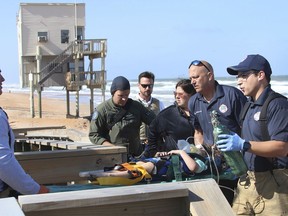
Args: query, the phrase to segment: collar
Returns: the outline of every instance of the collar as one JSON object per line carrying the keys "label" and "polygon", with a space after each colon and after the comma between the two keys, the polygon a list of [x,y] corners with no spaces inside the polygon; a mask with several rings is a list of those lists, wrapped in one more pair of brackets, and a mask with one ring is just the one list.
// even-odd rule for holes
{"label": "collar", "polygon": [[[218,98],[220,98],[224,96],[224,91],[222,85],[218,85],[220,84],[215,80],[215,92],[213,97],[210,102],[211,103],[217,99]],[[204,99],[203,95],[198,93],[197,96],[198,99],[206,102],[205,97]]]}
{"label": "collar", "polygon": [[139,92],[136,96],[137,98],[143,105],[148,107],[148,105],[149,107],[152,102],[152,98],[153,99],[151,95],[149,102],[148,100],[148,102],[144,99],[140,97]]}
{"label": "collar", "polygon": [[188,116],[184,110],[180,107],[178,105],[176,101],[175,100],[174,104],[178,111],[179,111],[180,115],[186,118],[190,118],[190,116]]}

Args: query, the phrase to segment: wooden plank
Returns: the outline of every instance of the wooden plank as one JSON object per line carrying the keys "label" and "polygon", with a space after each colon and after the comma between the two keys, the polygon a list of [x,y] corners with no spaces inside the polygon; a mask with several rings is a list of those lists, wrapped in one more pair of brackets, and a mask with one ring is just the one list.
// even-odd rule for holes
{"label": "wooden plank", "polygon": [[24,216],[24,214],[15,198],[13,197],[9,197],[11,198],[1,198],[0,201],[0,207],[1,211],[0,215],[7,216]]}
{"label": "wooden plank", "polygon": [[[99,145],[95,145],[91,144],[93,145],[89,145],[81,147],[81,149],[95,149],[93,148],[97,149],[100,148],[104,148],[107,146]],[[118,147],[123,147],[127,149],[127,147],[125,146],[120,146]]]}
{"label": "wooden plank", "polygon": [[21,142],[25,143],[23,142],[27,142],[28,139],[25,137],[21,138],[15,138],[15,142],[23,143]]}
{"label": "wooden plank", "polygon": [[95,148],[95,144],[89,143],[91,144],[87,145],[89,144],[85,145],[78,146],[78,149],[84,149]]}
{"label": "wooden plank", "polygon": [[18,132],[29,131],[41,130],[60,129],[66,129],[66,126],[65,125],[61,125],[59,126],[44,126],[30,127],[14,128],[13,127],[13,132]]}
{"label": "wooden plank", "polygon": [[40,216],[67,215],[101,215],[110,216],[121,215],[130,216],[141,215],[145,216],[160,215],[170,216],[179,215],[189,215],[188,189],[184,184],[175,182],[176,183],[138,185],[88,190],[80,191],[66,192],[36,195],[19,196],[18,200],[21,207],[27,216],[42,215]]}
{"label": "wooden plank", "polygon": [[83,147],[90,146],[90,147],[97,146],[89,142],[77,142],[61,140],[51,139],[37,138],[33,139],[29,138],[31,139],[24,139],[26,140],[21,139],[22,142],[24,142],[37,145],[42,145],[54,147],[64,149],[82,149]]}
{"label": "wooden plank", "polygon": [[227,216],[232,216],[236,214],[233,211],[228,202],[214,179],[200,179],[198,180],[188,181],[183,183],[187,186],[188,190],[189,189],[190,211],[193,216],[212,216],[216,215]]}
{"label": "wooden plank", "polygon": [[24,136],[29,139],[43,139],[58,140],[68,140],[69,138],[69,136],[65,135],[59,135],[49,134],[41,135],[37,134],[33,135],[34,134],[31,134]]}
{"label": "wooden plank", "polygon": [[13,132],[16,138],[17,137],[22,137],[26,136],[29,131],[35,131],[48,130],[57,129],[55,130],[62,129],[66,129],[66,126],[40,126],[38,127],[28,127],[16,128],[12,128]]}
{"label": "wooden plank", "polygon": [[92,144],[93,143],[85,142],[73,142],[65,141],[61,141],[56,143],[56,147],[66,149],[82,149],[82,147],[89,146],[97,146]]}
{"label": "wooden plank", "polygon": [[[70,141],[57,141],[59,142],[55,143],[55,147],[63,149],[77,149],[77,147],[72,148],[74,147],[72,146],[75,146],[75,143]],[[70,148],[68,147],[71,146]]]}
{"label": "wooden plank", "polygon": [[48,146],[52,143],[56,143],[60,140],[46,139],[28,139],[27,142],[31,144],[44,145]]}
{"label": "wooden plank", "polygon": [[43,184],[50,184],[63,183],[73,181],[80,181],[84,179],[80,177],[78,172],[88,170],[95,170],[102,169],[106,166],[112,166],[118,163],[123,163],[127,157],[126,148],[124,147],[103,147],[101,148],[86,149],[70,150],[57,150],[51,151],[29,152],[15,152],[15,156],[26,172],[34,178],[38,183]]}
{"label": "wooden plank", "polygon": [[[39,215],[43,216],[64,215],[106,215],[110,216],[119,215],[165,215],[174,215],[213,216],[215,215],[228,216],[236,215],[235,214],[216,183],[214,179],[203,179],[190,181],[129,186],[68,192],[63,192],[51,194],[20,196],[19,202],[26,216],[34,216]],[[183,185],[188,191],[188,193],[183,191]]]}
{"label": "wooden plank", "polygon": [[90,141],[90,143],[86,142],[74,142],[76,147],[78,148],[76,149],[82,149],[88,147],[88,148],[91,147],[95,147],[96,145],[91,143]]}
{"label": "wooden plank", "polygon": [[82,149],[87,149],[100,148],[105,147],[107,146],[97,145],[92,145],[94,144],[91,145],[83,146]]}

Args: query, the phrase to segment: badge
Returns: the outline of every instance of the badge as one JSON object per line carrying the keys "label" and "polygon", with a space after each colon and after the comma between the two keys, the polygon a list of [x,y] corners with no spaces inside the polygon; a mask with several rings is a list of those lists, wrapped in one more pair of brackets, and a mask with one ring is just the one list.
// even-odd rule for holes
{"label": "badge", "polygon": [[223,113],[227,112],[228,108],[225,104],[221,104],[223,105],[220,105],[219,110],[222,114]]}
{"label": "badge", "polygon": [[259,121],[260,117],[260,111],[254,114],[254,119],[255,121]]}

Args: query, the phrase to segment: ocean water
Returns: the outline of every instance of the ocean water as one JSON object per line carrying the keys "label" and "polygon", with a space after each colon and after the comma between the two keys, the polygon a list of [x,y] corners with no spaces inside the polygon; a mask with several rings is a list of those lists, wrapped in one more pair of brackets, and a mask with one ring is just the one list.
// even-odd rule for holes
{"label": "ocean water", "polygon": [[[175,90],[175,86],[179,79],[159,79],[155,80],[153,92],[153,97],[155,97],[162,101],[166,107],[170,105],[174,102],[174,96],[173,91]],[[273,76],[270,82],[273,90],[282,94],[288,97],[288,76]],[[61,100],[66,100],[66,91],[64,87],[50,87],[48,88],[44,88],[42,100],[45,100],[45,98],[53,98]],[[29,88],[19,88],[19,84],[7,84],[3,83],[3,92],[24,92],[29,93]],[[80,103],[84,103],[88,104],[90,100],[90,90],[84,85],[81,91],[79,99]],[[237,87],[235,77],[216,77],[216,79],[219,83],[232,86]],[[131,89],[130,98],[134,99],[138,92],[138,88],[137,84],[138,80],[130,80]],[[94,103],[96,107],[102,101],[101,92],[99,89],[94,89]],[[111,84],[112,80],[108,80],[107,82],[105,94],[105,99],[111,98],[110,89]],[[75,94],[73,91],[70,95],[70,101],[75,101]]]}

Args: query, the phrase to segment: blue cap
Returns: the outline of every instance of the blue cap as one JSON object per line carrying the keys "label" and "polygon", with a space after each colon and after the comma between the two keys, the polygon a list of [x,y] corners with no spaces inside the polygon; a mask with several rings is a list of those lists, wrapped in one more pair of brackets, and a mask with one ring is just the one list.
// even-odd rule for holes
{"label": "blue cap", "polygon": [[123,91],[125,90],[129,90],[130,88],[130,84],[128,80],[124,77],[123,76],[119,76],[115,78],[114,78],[111,85],[110,91],[112,95],[116,92],[115,91],[119,90]]}
{"label": "blue cap", "polygon": [[253,70],[260,71],[260,70],[265,72],[266,76],[270,76],[272,73],[272,71],[269,62],[262,56],[258,54],[254,55],[249,55],[241,62],[237,65],[235,66],[231,66],[227,68],[227,72],[231,75],[237,75],[239,71],[240,72],[247,72]]}

